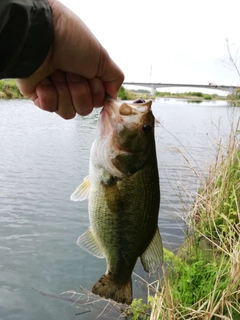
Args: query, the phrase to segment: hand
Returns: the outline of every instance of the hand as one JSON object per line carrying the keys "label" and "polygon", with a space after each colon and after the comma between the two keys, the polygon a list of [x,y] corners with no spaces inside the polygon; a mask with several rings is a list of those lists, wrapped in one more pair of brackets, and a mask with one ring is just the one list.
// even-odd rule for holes
{"label": "hand", "polygon": [[72,12],[57,0],[48,0],[52,9],[54,28],[54,39],[53,44],[45,60],[39,68],[28,78],[16,80],[19,88],[24,95],[32,99],[37,106],[44,110],[55,112],[65,119],[70,119],[74,117],[76,112],[81,115],[86,115],[90,113],[94,107],[99,107],[103,105],[105,93],[116,99],[118,91],[124,79],[124,75],[120,69],[113,61],[108,54],[84,23]]}

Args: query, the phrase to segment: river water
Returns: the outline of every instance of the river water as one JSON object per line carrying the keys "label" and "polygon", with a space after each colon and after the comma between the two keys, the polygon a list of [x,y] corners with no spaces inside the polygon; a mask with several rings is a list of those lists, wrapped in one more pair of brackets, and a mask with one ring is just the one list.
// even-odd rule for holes
{"label": "river water", "polygon": [[[76,239],[89,227],[87,208],[87,202],[71,202],[69,197],[88,172],[89,150],[94,139],[98,113],[98,109],[86,117],[77,116],[72,120],[66,121],[56,115],[41,111],[28,100],[0,100],[0,320],[43,320],[94,319],[101,311],[101,305],[92,304],[78,308],[71,302],[58,299],[52,296],[70,290],[82,292],[80,286],[89,290],[105,271],[105,260],[95,258],[76,245]],[[227,141],[233,116],[236,120],[240,115],[240,110],[225,102],[204,102],[199,104],[170,99],[158,99],[153,104],[153,111],[158,121],[156,128],[156,140],[161,190],[161,206],[159,218],[159,225],[165,247],[174,251],[183,242],[185,225],[183,218],[196,193],[199,182],[197,175],[203,178],[209,165],[213,161],[218,139]],[[134,297],[143,298],[148,294],[146,288],[135,281],[133,285]],[[139,262],[134,271],[143,278],[148,279]],[[114,317],[106,314],[99,319]],[[91,312],[75,316],[86,310]]]}

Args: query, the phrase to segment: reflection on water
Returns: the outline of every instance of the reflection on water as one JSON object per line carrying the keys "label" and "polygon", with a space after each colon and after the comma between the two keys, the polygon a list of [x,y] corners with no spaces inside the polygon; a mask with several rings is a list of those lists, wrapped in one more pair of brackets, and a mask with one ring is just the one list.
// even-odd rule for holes
{"label": "reflection on water", "polygon": [[[78,116],[70,121],[65,121],[56,115],[43,112],[25,100],[14,100],[8,101],[0,100],[0,270],[0,318],[5,320],[76,319],[75,313],[81,312],[69,302],[50,297],[30,288],[35,288],[45,293],[56,294],[69,290],[80,291],[79,285],[90,290],[92,286],[105,271],[105,260],[95,258],[76,245],[76,240],[89,226],[87,210],[87,202],[70,202],[69,197],[88,172],[89,151],[95,136],[98,110],[85,118]],[[159,224],[165,247],[173,249],[177,248],[183,240],[185,227],[182,217],[185,213],[181,202],[190,205],[198,186],[197,174],[203,177],[209,164],[214,157],[214,146],[219,136],[227,141],[233,109],[224,102],[204,102],[196,104],[170,99],[158,99],[153,104],[153,111],[158,121],[156,128],[156,140],[161,189],[161,206],[159,218]],[[101,306],[90,306],[91,312],[84,314],[83,319],[94,319],[101,311]],[[134,297],[144,297],[147,293],[145,288],[134,282]],[[148,280],[139,262],[134,271]],[[240,115],[239,109],[235,109],[235,118]]]}

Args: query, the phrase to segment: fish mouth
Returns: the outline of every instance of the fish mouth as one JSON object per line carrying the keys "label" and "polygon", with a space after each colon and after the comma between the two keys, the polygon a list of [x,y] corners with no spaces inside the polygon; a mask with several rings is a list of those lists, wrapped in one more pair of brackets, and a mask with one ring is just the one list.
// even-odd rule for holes
{"label": "fish mouth", "polygon": [[138,99],[130,103],[124,102],[120,100],[115,100],[109,97],[105,99],[103,107],[101,111],[101,113],[107,112],[108,115],[112,117],[121,116],[133,116],[139,114],[146,113],[151,109],[152,101],[153,100],[150,100],[146,101],[142,99]]}
{"label": "fish mouth", "polygon": [[116,118],[116,113],[114,109],[114,103],[110,103],[114,100],[112,100],[109,99],[104,101],[104,105],[100,113],[99,121],[98,122],[98,126],[100,134],[103,137],[105,137],[112,133],[114,125],[112,119]]}
{"label": "fish mouth", "polygon": [[118,114],[118,111],[122,103],[119,99],[119,102],[118,100],[110,99],[112,98],[108,98],[106,99],[105,99],[103,107],[101,111],[101,113],[107,112],[108,115],[112,117],[113,116]]}
{"label": "fish mouth", "polygon": [[132,102],[126,102],[119,100],[115,100],[109,97],[107,97],[104,101],[103,107],[100,113],[100,121],[98,122],[99,126],[99,131],[102,137],[107,136],[115,131],[120,126],[124,127],[124,128],[132,130],[136,128],[144,115],[148,113],[151,108],[152,101],[150,100],[146,101],[142,100],[136,100]]}
{"label": "fish mouth", "polygon": [[[103,168],[112,175],[121,179],[122,178],[131,176],[144,162],[146,157],[143,151],[148,150],[148,140],[145,133],[142,129],[144,124],[149,123],[154,124],[153,116],[151,110],[152,101],[150,100],[146,102],[127,102],[119,100],[109,99],[105,99],[103,107],[100,113],[97,130],[98,130],[98,136],[92,152],[92,159],[94,159],[94,163],[98,163],[99,167]],[[141,156],[141,160],[137,160],[139,155]]]}

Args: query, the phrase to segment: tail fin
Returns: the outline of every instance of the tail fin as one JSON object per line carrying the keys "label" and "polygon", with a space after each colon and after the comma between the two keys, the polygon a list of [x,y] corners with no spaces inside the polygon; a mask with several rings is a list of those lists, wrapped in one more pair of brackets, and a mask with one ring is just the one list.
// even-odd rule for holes
{"label": "tail fin", "polygon": [[111,277],[107,274],[104,274],[97,282],[93,287],[92,290],[93,293],[102,297],[109,298],[110,298],[119,303],[125,303],[129,305],[131,304],[132,300],[132,280],[130,279],[128,283],[124,284],[118,284],[114,282],[115,281],[109,278]]}

